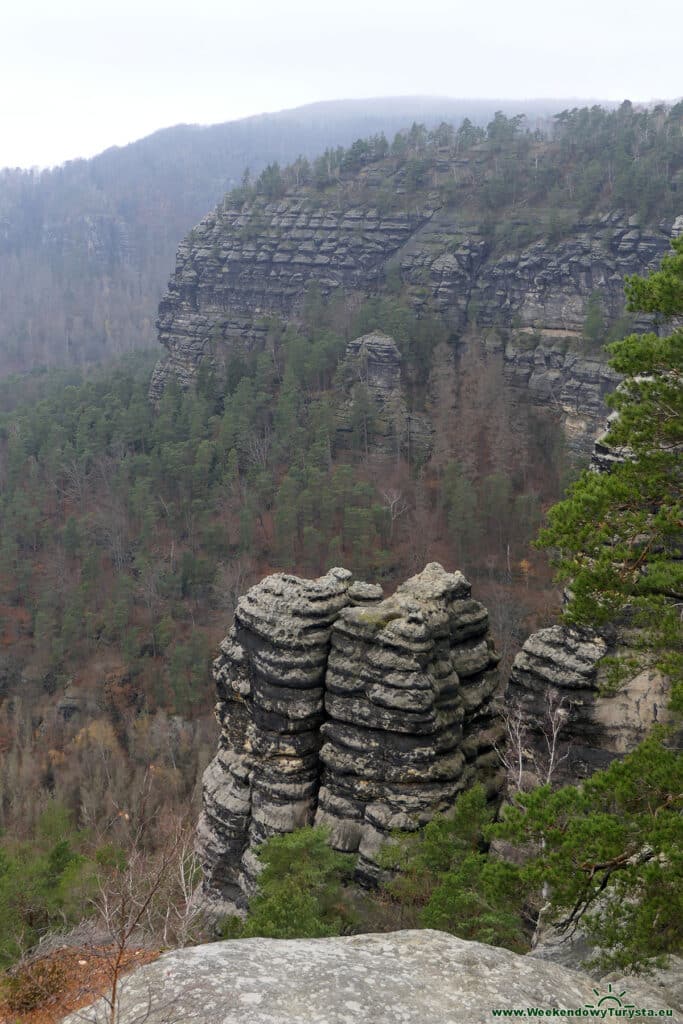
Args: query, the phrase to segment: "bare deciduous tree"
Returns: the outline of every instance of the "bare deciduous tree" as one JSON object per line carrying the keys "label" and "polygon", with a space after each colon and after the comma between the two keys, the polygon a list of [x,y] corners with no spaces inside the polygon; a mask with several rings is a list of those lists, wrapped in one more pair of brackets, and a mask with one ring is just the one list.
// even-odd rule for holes
{"label": "bare deciduous tree", "polygon": [[382,492],[383,502],[383,508],[387,511],[390,522],[390,539],[393,539],[394,527],[396,520],[402,516],[408,509],[408,504],[404,499],[401,491],[395,488],[391,488]]}
{"label": "bare deciduous tree", "polygon": [[[505,746],[494,746],[497,754],[506,771],[510,789],[515,793],[527,788],[531,776],[536,784],[551,784],[559,767],[570,756],[568,747],[561,751],[560,736],[566,724],[569,713],[568,701],[555,689],[550,689],[545,693],[543,717],[533,721],[528,711],[519,701],[510,702],[507,707],[501,709],[501,715],[505,728]],[[543,746],[539,750],[539,738]]]}
{"label": "bare deciduous tree", "polygon": [[565,726],[569,715],[569,709],[567,699],[561,696],[557,690],[552,689],[546,692],[545,709],[545,715],[541,730],[547,749],[547,754],[544,760],[544,774],[543,783],[549,784],[560,764],[567,760],[569,753],[568,747],[561,755],[558,742],[561,732]]}
{"label": "bare deciduous tree", "polygon": [[213,588],[216,604],[232,613],[235,608],[240,597],[254,580],[255,572],[255,564],[252,558],[244,554],[240,554],[229,562],[220,563],[214,579]]}
{"label": "bare deciduous tree", "polygon": [[[146,942],[161,945],[183,946],[198,939],[204,922],[201,906],[195,897],[199,882],[199,866],[192,849],[192,832],[183,823],[177,822],[173,833],[160,855],[152,857],[144,851],[144,836],[139,835],[124,864],[115,866],[109,874],[99,881],[93,904],[97,918],[110,940],[107,949],[94,949],[92,954],[105,956],[107,979],[107,991],[102,998],[106,1011],[106,1024],[117,1024],[120,1018],[119,1011],[122,975],[129,964],[134,947]],[[146,1021],[152,1008],[151,999],[147,1012],[141,1019]]]}
{"label": "bare deciduous tree", "polygon": [[268,427],[264,427],[260,434],[254,433],[247,439],[244,446],[246,456],[250,463],[265,468],[268,464],[269,457],[273,439],[272,431]]}
{"label": "bare deciduous tree", "polygon": [[531,753],[526,746],[528,739],[528,726],[526,717],[519,703],[515,703],[500,712],[505,729],[505,741],[503,746],[493,745],[501,763],[506,771],[508,786],[515,792],[521,791],[523,787],[525,765],[531,757]]}
{"label": "bare deciduous tree", "polygon": [[160,602],[160,586],[163,575],[163,567],[158,563],[147,562],[142,565],[139,573],[136,592],[143,601],[150,615],[155,612]]}
{"label": "bare deciduous tree", "polygon": [[54,476],[52,482],[57,492],[75,508],[81,511],[85,509],[88,495],[90,478],[90,471],[87,459],[75,455],[62,462]]}

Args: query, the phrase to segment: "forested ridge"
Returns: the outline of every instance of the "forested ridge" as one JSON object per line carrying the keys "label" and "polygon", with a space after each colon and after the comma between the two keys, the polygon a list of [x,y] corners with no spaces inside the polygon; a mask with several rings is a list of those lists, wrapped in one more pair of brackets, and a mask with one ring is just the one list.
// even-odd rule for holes
{"label": "forested ridge", "polygon": [[[320,191],[337,180],[351,179],[363,166],[375,164],[388,173],[402,170],[401,188],[395,190],[392,197],[382,194],[380,178],[379,202],[403,207],[411,196],[437,188],[444,203],[475,203],[493,240],[514,249],[524,245],[526,239],[503,233],[497,236],[487,218],[505,221],[505,213],[547,203],[562,219],[547,225],[551,242],[591,212],[621,208],[645,225],[677,213],[676,196],[682,158],[680,136],[681,106],[640,109],[627,102],[611,112],[599,107],[571,109],[555,114],[546,129],[532,128],[524,114],[509,117],[499,110],[485,128],[465,118],[458,127],[445,122],[430,130],[418,122],[389,141],[383,133],[355,141],[350,147],[331,148],[312,161],[301,158],[284,168],[272,161],[252,184],[256,192],[270,197],[282,193],[287,185],[311,185]],[[438,172],[450,172],[445,183]]]}
{"label": "forested ridge", "polygon": [[[617,110],[575,108],[550,118],[506,112],[460,111],[454,125],[434,121],[442,113],[430,110],[430,129],[419,123],[391,135],[401,122],[399,113],[391,113],[384,135],[381,121],[359,121],[360,131],[367,122],[369,136],[344,147],[329,145],[334,123],[322,129],[312,114],[312,124],[276,120],[261,123],[239,122],[214,136],[209,129],[178,128],[94,158],[42,173],[4,170],[0,179],[0,298],[4,312],[0,349],[0,370],[5,373],[40,365],[51,366],[98,362],[153,343],[155,310],[171,268],[176,244],[229,188],[254,188],[266,198],[278,195],[288,184],[311,185],[311,198],[332,181],[348,180],[350,191],[359,168],[376,164],[378,173],[391,176],[400,168],[402,180],[378,198],[388,208],[403,207],[430,192],[434,178],[449,169],[448,179],[439,185],[439,202],[461,204],[475,212],[488,244],[501,251],[517,251],[532,241],[546,239],[551,246],[593,212],[619,209],[650,226],[676,214],[674,190],[680,186],[681,158],[680,107],[639,109],[626,102]],[[344,141],[354,139],[352,119],[345,126]]]}
{"label": "forested ridge", "polygon": [[[114,147],[89,160],[73,160],[60,167],[45,170],[9,168],[0,171],[0,300],[4,313],[0,336],[0,374],[37,367],[99,362],[154,343],[154,314],[172,265],[176,246],[197,221],[249,172],[255,177],[274,160],[284,166],[302,155],[312,159],[327,147],[384,131],[390,135],[415,119],[431,125],[468,116],[477,124],[486,125],[499,105],[507,114],[516,113],[507,102],[436,100],[418,98],[329,102],[213,126],[181,125],[159,131],[126,147]],[[524,107],[535,125],[555,112],[549,103],[530,101]]]}

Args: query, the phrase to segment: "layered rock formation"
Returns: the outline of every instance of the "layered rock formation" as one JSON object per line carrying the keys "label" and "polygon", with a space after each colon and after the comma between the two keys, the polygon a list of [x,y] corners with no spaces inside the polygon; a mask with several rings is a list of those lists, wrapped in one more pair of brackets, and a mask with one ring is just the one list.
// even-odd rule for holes
{"label": "layered rock formation", "polygon": [[[631,612],[626,606],[618,618],[598,631],[555,625],[530,635],[514,662],[506,695],[506,713],[521,722],[528,746],[522,758],[533,777],[542,781],[551,770],[553,783],[574,783],[634,749],[657,725],[671,722],[669,707],[671,682],[654,664],[653,651],[643,644],[642,628],[635,627]],[[608,444],[609,428],[619,413],[611,413],[606,429],[595,442],[589,468],[592,473],[607,474],[620,464],[637,457],[631,447]],[[667,600],[674,600],[672,593],[663,592]],[[678,558],[683,558],[679,544]]]}
{"label": "layered rock formation", "polygon": [[315,822],[330,825],[332,846],[360,854],[357,872],[366,883],[378,880],[377,853],[393,828],[415,828],[453,805],[457,793],[476,780],[487,780],[493,793],[502,782],[497,759],[489,757],[494,739],[501,739],[490,700],[498,688],[497,660],[488,632],[487,611],[470,597],[470,585],[460,573],[448,574],[434,562],[419,575],[402,584],[391,598],[369,606],[343,609],[333,627],[325,682],[327,719],[321,730],[324,740],[320,755],[323,768]]}
{"label": "layered rock formation", "polygon": [[[652,977],[605,978],[600,982],[575,970],[431,930],[300,940],[252,939],[214,943],[168,952],[125,979],[117,1009],[119,1024],[166,1024],[171,1021],[192,1021],[196,1024],[412,1024],[489,1024],[498,1009],[501,1017],[531,1007],[542,1017],[611,1019],[610,1009],[627,1017],[635,1012],[677,1021],[683,1009],[679,960],[671,970]],[[110,1008],[103,1000],[64,1019],[63,1024],[94,1023],[106,1019]]]}
{"label": "layered rock formation", "polygon": [[375,331],[349,342],[341,369],[341,375],[345,385],[346,399],[341,409],[337,431],[337,439],[341,447],[349,447],[354,421],[355,407],[359,400],[358,388],[364,389],[369,400],[373,452],[386,456],[404,455],[410,458],[416,455],[424,462],[431,454],[433,429],[428,417],[423,414],[409,412],[401,375],[401,354],[393,338],[379,331]]}
{"label": "layered rock formation", "polygon": [[498,688],[497,659],[489,635],[486,609],[470,597],[470,585],[460,573],[448,573],[434,562],[383,601],[379,587],[351,582],[349,571],[336,568],[314,582],[280,574],[266,578],[239,601],[231,634],[224,640],[214,669],[219,695],[217,714],[222,728],[219,752],[204,776],[204,810],[198,829],[198,847],[204,868],[206,897],[223,906],[244,906],[258,869],[253,850],[267,838],[310,823],[329,825],[334,847],[359,854],[359,879],[370,884],[379,878],[378,850],[393,828],[415,828],[451,806],[458,792],[477,781],[484,781],[493,797],[502,783],[499,759],[493,748],[503,732],[491,702]]}
{"label": "layered rock formation", "polygon": [[[481,325],[523,328],[544,333],[547,338],[582,335],[589,297],[599,288],[603,312],[609,321],[623,312],[623,276],[657,266],[669,244],[671,225],[652,230],[640,226],[636,217],[626,218],[617,211],[577,223],[569,236],[553,244],[541,239],[516,251],[494,254],[478,226],[463,220],[462,212],[441,207],[411,237],[399,254],[402,276],[415,285],[428,286],[424,297],[454,328],[461,330],[474,319]],[[538,230],[530,213],[525,226]]]}
{"label": "layered rock formation", "polygon": [[221,652],[213,667],[218,693],[217,716],[222,728],[219,753],[206,771],[204,781],[204,811],[198,827],[198,842],[205,870],[207,892],[215,898],[242,903],[257,872],[252,850],[272,834],[290,831],[311,822],[315,813],[320,771],[320,729],[324,716],[324,683],[332,625],[348,601],[350,572],[334,568],[326,576],[312,582],[283,574],[268,577],[239,600],[231,633],[221,644]]}
{"label": "layered rock formation", "polygon": [[[640,652],[628,647],[628,631],[611,629],[608,639],[590,630],[556,625],[531,634],[514,661],[505,700],[507,715],[521,715],[525,733],[524,763],[531,776],[544,780],[550,765],[553,726],[557,727],[557,743],[554,758],[553,783],[575,782],[607,766],[614,758],[626,754],[645,738],[655,724],[668,722],[668,681],[660,672],[647,664]],[[628,678],[617,683],[611,678],[609,656],[630,654],[634,657],[635,664]]]}
{"label": "layered rock formation", "polygon": [[[455,339],[468,329],[494,326],[501,332],[511,385],[525,390],[536,405],[552,404],[561,413],[569,440],[577,450],[587,453],[604,415],[602,400],[615,379],[599,357],[584,353],[581,341],[590,298],[598,289],[605,323],[613,322],[623,311],[623,276],[655,269],[668,248],[672,224],[647,229],[616,211],[576,225],[569,236],[553,244],[540,240],[517,251],[495,252],[477,224],[466,220],[461,210],[443,205],[443,198],[437,190],[418,192],[407,209],[382,214],[373,204],[373,196],[383,183],[369,172],[358,179],[368,196],[363,205],[353,205],[344,185],[323,194],[295,188],[274,202],[259,196],[241,205],[229,200],[202,221],[178,249],[176,270],[158,310],[159,339],[167,351],[154,372],[149,394],[158,400],[171,374],[187,386],[205,357],[219,366],[234,350],[264,348],[269,315],[295,321],[301,313],[307,288],[314,284],[324,296],[343,294],[350,307],[362,296],[381,292],[388,274],[398,276],[414,308],[440,314]],[[539,238],[546,230],[530,213],[526,227]]]}
{"label": "layered rock formation", "polygon": [[618,385],[619,376],[597,353],[593,355],[582,353],[567,345],[563,332],[558,331],[555,338],[550,330],[542,333],[518,331],[512,333],[504,348],[504,371],[506,383],[519,396],[537,406],[550,408],[560,417],[568,446],[571,451],[585,457],[605,415],[605,396]]}
{"label": "layered rock formation", "polygon": [[153,377],[149,394],[158,399],[170,374],[176,375],[183,384],[191,380],[201,359],[212,354],[219,362],[222,352],[261,346],[265,335],[264,317],[275,314],[287,319],[301,312],[306,288],[314,281],[324,295],[340,288],[350,293],[367,291],[368,280],[379,281],[385,264],[433,211],[429,206],[410,214],[405,211],[382,217],[376,209],[348,208],[342,211],[334,204],[315,207],[304,193],[273,202],[254,201],[243,206],[229,202],[205,218],[178,248],[175,274],[159,307],[158,321],[159,341],[168,349]]}

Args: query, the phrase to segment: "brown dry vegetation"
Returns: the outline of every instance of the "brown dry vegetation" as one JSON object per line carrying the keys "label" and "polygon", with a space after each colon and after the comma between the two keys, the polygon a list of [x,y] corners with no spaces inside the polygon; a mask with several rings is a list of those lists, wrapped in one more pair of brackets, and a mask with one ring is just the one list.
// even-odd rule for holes
{"label": "brown dry vegetation", "polygon": [[[72,948],[65,947],[20,965],[9,975],[12,981],[10,994],[7,984],[0,988],[0,1024],[55,1024],[67,1014],[84,1007],[108,992],[111,984],[112,963],[116,956],[116,949],[112,946]],[[121,970],[123,974],[152,961],[160,955],[161,950],[142,947],[133,947],[126,951]],[[21,1008],[32,1004],[32,1008]]]}

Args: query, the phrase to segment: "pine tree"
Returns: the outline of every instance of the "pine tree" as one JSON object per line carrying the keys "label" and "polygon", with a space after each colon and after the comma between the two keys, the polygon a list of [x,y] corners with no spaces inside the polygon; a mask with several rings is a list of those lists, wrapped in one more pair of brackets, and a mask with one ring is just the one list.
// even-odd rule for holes
{"label": "pine tree", "polygon": [[547,785],[516,797],[516,806],[507,808],[504,821],[490,830],[494,835],[539,851],[521,870],[519,881],[521,890],[549,893],[546,917],[569,935],[578,926],[595,947],[594,963],[603,969],[644,968],[654,959],[680,950],[683,937],[683,818],[681,814],[683,783],[683,757],[662,744],[660,736],[652,735],[622,761],[615,761],[606,771],[596,773],[580,786],[569,786],[552,793]]}
{"label": "pine tree", "polygon": [[[608,473],[585,471],[571,489],[568,498],[551,509],[547,528],[541,532],[538,545],[556,549],[559,578],[570,582],[571,598],[564,614],[568,622],[596,626],[625,616],[642,631],[643,645],[655,653],[659,665],[671,676],[674,706],[683,707],[683,646],[680,627],[680,603],[683,598],[683,563],[681,559],[683,508],[681,453],[683,446],[683,328],[677,326],[664,337],[654,332],[630,336],[609,346],[611,366],[626,377],[608,401],[616,413],[604,441],[621,456]],[[683,237],[673,241],[673,252],[664,258],[660,270],[646,278],[632,277],[627,282],[628,308],[666,318],[683,315]]]}
{"label": "pine tree", "polygon": [[352,856],[331,850],[325,829],[307,826],[288,834],[273,836],[259,848],[258,856],[264,867],[258,879],[258,891],[250,903],[248,916],[241,933],[241,937],[261,936],[279,938],[318,937],[337,935],[349,927],[352,920],[350,908],[344,903],[342,883],[352,875],[354,863]]}
{"label": "pine tree", "polygon": [[[632,335],[609,346],[612,367],[626,376],[609,402],[616,412],[605,440],[618,457],[608,472],[585,471],[564,501],[552,509],[539,544],[557,549],[559,577],[570,582],[571,595],[565,614],[566,621],[593,626],[620,620],[636,626],[642,650],[671,677],[673,709],[683,709],[683,647],[680,624],[683,577],[681,566],[683,407],[683,330],[675,320],[670,334]],[[566,930],[579,925],[598,949],[597,960],[603,968],[643,967],[651,958],[680,949],[683,833],[681,810],[683,758],[656,732],[621,762],[617,761],[582,784],[550,793],[547,786],[520,797],[496,831],[512,841],[537,842],[539,853],[526,867],[527,884],[550,887],[550,918]],[[626,281],[629,309],[654,314],[658,320],[683,315],[683,238],[678,238],[658,272]]]}

